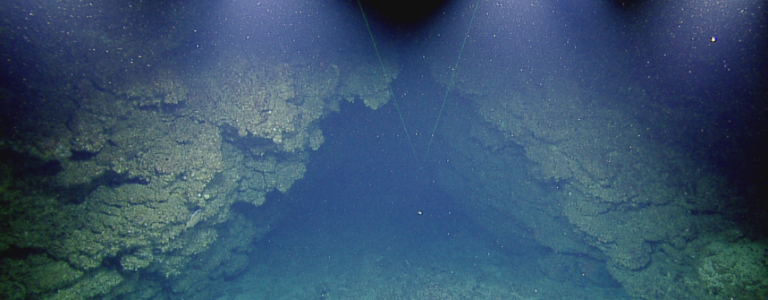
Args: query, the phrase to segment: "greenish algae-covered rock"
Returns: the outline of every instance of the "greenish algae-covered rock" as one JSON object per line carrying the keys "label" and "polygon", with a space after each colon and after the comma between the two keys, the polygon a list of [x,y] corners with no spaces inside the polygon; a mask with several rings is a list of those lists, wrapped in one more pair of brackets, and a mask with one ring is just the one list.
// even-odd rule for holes
{"label": "greenish algae-covered rock", "polygon": [[751,300],[766,299],[768,295],[768,244],[765,240],[760,242],[730,243],[713,243],[705,248],[704,254],[697,267],[698,274],[708,293],[716,298],[728,299],[729,298]]}

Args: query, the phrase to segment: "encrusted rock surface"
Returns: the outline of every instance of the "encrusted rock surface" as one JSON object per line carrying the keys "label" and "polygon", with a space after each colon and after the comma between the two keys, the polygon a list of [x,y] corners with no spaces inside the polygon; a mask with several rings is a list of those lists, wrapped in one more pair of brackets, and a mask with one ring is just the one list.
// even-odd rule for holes
{"label": "encrusted rock surface", "polygon": [[[643,128],[624,112],[604,103],[612,103],[605,99],[596,99],[566,77],[540,74],[540,86],[531,86],[529,77],[493,64],[474,61],[465,65],[456,81],[456,89],[472,101],[462,107],[463,111],[474,110],[481,122],[462,116],[445,116],[451,120],[442,124],[441,137],[456,151],[442,159],[451,163],[441,164],[440,172],[455,176],[442,176],[442,186],[462,198],[456,200],[473,213],[479,223],[498,236],[500,241],[511,240],[506,246],[528,239],[559,252],[588,255],[602,261],[613,276],[632,295],[649,299],[672,298],[692,294],[708,299],[714,297],[698,292],[707,280],[694,272],[697,261],[690,259],[707,244],[723,239],[734,226],[721,215],[736,199],[724,179],[673,147],[649,138]],[[448,85],[444,62],[433,62],[434,75]],[[631,92],[622,94],[625,98],[612,101],[643,102],[644,93]],[[527,175],[535,178],[535,183],[522,184]],[[630,86],[627,90],[641,90]],[[751,280],[739,281],[742,285]]]}

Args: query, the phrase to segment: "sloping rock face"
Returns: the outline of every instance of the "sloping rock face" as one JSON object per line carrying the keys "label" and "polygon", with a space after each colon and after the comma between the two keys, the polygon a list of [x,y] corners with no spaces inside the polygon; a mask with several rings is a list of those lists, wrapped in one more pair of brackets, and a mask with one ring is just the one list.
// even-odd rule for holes
{"label": "sloping rock face", "polygon": [[[154,84],[139,88],[133,80],[128,94],[119,89],[103,90],[87,83],[78,86],[79,98],[68,118],[43,119],[41,125],[53,129],[45,136],[39,131],[3,145],[3,151],[58,167],[52,176],[29,177],[27,163],[10,160],[3,160],[4,174],[3,212],[8,217],[0,251],[21,253],[5,260],[3,293],[10,299],[42,298],[63,299],[113,296],[132,293],[157,294],[163,289],[150,279],[155,276],[168,277],[176,294],[190,293],[204,298],[216,293],[215,287],[203,295],[191,287],[211,284],[211,273],[220,280],[237,273],[246,266],[250,242],[264,235],[280,211],[263,209],[265,215],[255,221],[231,210],[236,201],[261,207],[270,191],[286,192],[296,180],[303,177],[307,155],[304,151],[321,146],[323,135],[313,122],[321,117],[326,93],[296,88],[297,75],[286,72],[293,67],[281,64],[248,71],[258,86],[277,87],[251,99],[253,106],[240,106],[243,96],[230,91],[219,93],[219,106],[200,108],[201,104],[187,99],[187,91],[211,90],[195,79],[159,70],[170,83],[159,93]],[[257,127],[248,135],[229,135],[223,128],[240,124],[229,118],[241,115],[260,119],[262,127],[271,126],[271,131]],[[168,88],[184,95],[185,99],[166,103],[162,98],[153,103],[147,99],[168,97]],[[300,92],[308,95],[302,105],[292,103]],[[206,257],[206,266],[195,265],[201,256]],[[60,108],[53,103],[37,112]],[[268,109],[274,112],[265,116],[257,113]],[[45,186],[41,189],[29,189],[32,184]],[[303,82],[313,82],[311,78],[302,77]],[[17,273],[30,274],[26,276],[13,276]]]}
{"label": "sloping rock face", "polygon": [[[169,292],[186,299],[213,299],[222,289],[216,284],[241,272],[247,265],[252,242],[263,237],[282,214],[281,207],[266,203],[269,192],[285,192],[305,174],[309,150],[317,150],[325,140],[317,122],[338,109],[338,101],[360,99],[373,108],[388,102],[385,77],[378,73],[350,74],[354,70],[378,68],[379,63],[369,58],[352,58],[348,61],[319,61],[311,55],[288,59],[252,53],[239,48],[209,56],[182,50],[209,9],[203,5],[153,4],[115,7],[108,3],[50,5],[23,1],[0,5],[0,13],[19,28],[3,27],[3,45],[20,45],[3,49],[5,75],[21,74],[16,89],[0,88],[3,104],[9,117],[4,118],[0,143],[0,210],[2,214],[0,293],[4,299],[154,298]],[[145,14],[149,12],[174,12],[168,19],[174,26],[155,23],[156,17]],[[371,87],[348,87],[339,95],[339,85],[354,80],[371,83]],[[111,24],[118,15],[125,23]]]}
{"label": "sloping rock face", "polygon": [[3,45],[19,45],[2,49],[5,76],[19,75],[16,89],[0,88],[1,104],[8,109],[0,138],[0,218],[4,231],[0,235],[1,271],[0,295],[5,299],[163,298],[167,292],[184,299],[213,299],[222,292],[221,282],[242,272],[248,264],[253,241],[262,238],[283,215],[283,207],[266,200],[271,192],[284,193],[305,174],[310,151],[318,149],[325,140],[318,121],[339,109],[339,101],[360,99],[374,110],[388,101],[391,96],[386,84],[398,75],[396,64],[388,60],[388,76],[379,72],[381,64],[371,57],[319,58],[319,53],[288,57],[278,55],[282,50],[235,46],[203,52],[187,48],[189,40],[221,37],[196,32],[210,11],[206,4],[154,3],[123,7],[105,3],[53,5],[21,1],[0,5],[0,12],[17,29],[2,30]]}
{"label": "sloping rock face", "polygon": [[[758,292],[751,293],[755,299],[765,291],[760,282],[751,279],[722,276],[713,265],[743,265],[715,255],[703,261],[700,256],[716,242],[728,245],[721,253],[736,253],[733,243],[747,243],[736,226],[723,217],[737,200],[725,179],[681,149],[656,139],[617,103],[642,103],[648,99],[641,89],[631,86],[621,88],[615,99],[606,99],[586,91],[565,76],[541,75],[541,84],[531,85],[528,77],[499,66],[504,64],[471,61],[456,80],[456,87],[470,102],[458,104],[457,112],[447,115],[439,134],[452,151],[439,159],[438,173],[443,187],[451,191],[458,203],[510,248],[522,241],[551,249],[559,253],[590,256],[602,262],[613,277],[634,296],[650,299],[696,297],[700,299],[714,299],[723,294],[727,286],[749,286]],[[434,75],[449,86],[445,62],[434,62]],[[732,280],[739,283],[724,284],[720,282]]]}

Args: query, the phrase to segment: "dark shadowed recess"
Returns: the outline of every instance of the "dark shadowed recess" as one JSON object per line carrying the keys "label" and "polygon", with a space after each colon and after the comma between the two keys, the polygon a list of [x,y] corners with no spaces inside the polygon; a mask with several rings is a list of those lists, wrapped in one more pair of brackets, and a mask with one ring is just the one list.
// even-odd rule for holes
{"label": "dark shadowed recess", "polygon": [[[374,18],[385,22],[390,26],[400,26],[411,27],[411,29],[415,29],[421,26],[429,25],[433,18],[454,1],[442,0],[423,0],[419,1],[399,0],[384,1],[378,0],[361,0],[360,2],[368,15]],[[347,1],[352,5],[357,6],[357,1]]]}

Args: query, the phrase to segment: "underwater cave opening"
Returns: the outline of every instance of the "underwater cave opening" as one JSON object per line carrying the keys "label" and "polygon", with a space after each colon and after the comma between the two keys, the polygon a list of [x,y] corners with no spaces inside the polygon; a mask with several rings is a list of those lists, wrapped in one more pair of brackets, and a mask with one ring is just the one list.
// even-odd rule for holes
{"label": "underwater cave opening", "polygon": [[536,252],[542,249],[520,242],[515,250],[501,247],[496,237],[476,224],[477,216],[467,215],[457,203],[461,196],[447,194],[437,183],[436,170],[414,158],[406,141],[401,135],[400,119],[392,104],[373,111],[358,102],[341,104],[341,112],[325,119],[321,125],[325,139],[323,146],[312,154],[304,178],[296,182],[286,195],[269,194],[265,206],[282,202],[282,217],[260,241],[256,242],[249,270],[241,276],[231,281],[232,290],[240,291],[235,299],[301,299],[318,298],[353,299],[376,298],[426,299],[443,295],[479,299],[508,298],[515,295],[540,296],[539,289],[524,287],[534,285],[545,277],[538,269]]}
{"label": "underwater cave opening", "polygon": [[[238,291],[234,299],[365,299],[428,299],[432,298],[509,299],[539,297],[559,299],[566,295],[584,299],[623,299],[624,295],[599,261],[558,253],[538,244],[520,221],[511,219],[503,210],[490,204],[472,205],[478,193],[462,190],[479,188],[463,181],[484,171],[457,175],[455,187],[447,188],[444,182],[453,180],[439,164],[453,163],[455,143],[472,143],[471,153],[490,151],[469,136],[471,122],[479,121],[466,100],[452,94],[441,133],[451,132],[437,140],[429,158],[415,157],[404,132],[397,108],[390,103],[372,111],[360,101],[340,103],[340,111],[325,118],[320,124],[325,140],[320,149],[311,153],[304,178],[296,182],[286,193],[270,193],[263,207],[279,206],[280,220],[273,223],[272,230],[256,242],[248,271],[230,282],[232,291]],[[401,76],[392,84],[418,156],[426,148],[441,100],[441,86],[418,69],[427,69],[416,60],[407,62]],[[494,151],[506,157],[509,165],[472,165],[476,168],[509,168],[502,172],[508,181],[517,182],[513,191],[530,194],[526,199],[544,195],[548,188],[525,184],[527,160],[518,146],[497,144]],[[522,201],[523,197],[513,198],[508,201]],[[448,138],[464,139],[448,142]],[[497,228],[513,228],[508,232]],[[525,207],[510,203],[510,207]]]}

